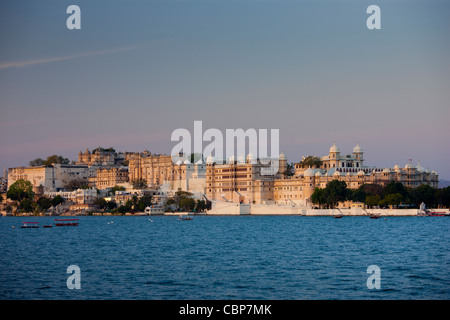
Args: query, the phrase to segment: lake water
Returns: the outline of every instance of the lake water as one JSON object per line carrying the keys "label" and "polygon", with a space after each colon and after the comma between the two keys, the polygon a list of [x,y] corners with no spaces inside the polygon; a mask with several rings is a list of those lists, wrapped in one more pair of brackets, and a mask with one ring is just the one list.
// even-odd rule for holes
{"label": "lake water", "polygon": [[[280,216],[196,216],[190,221],[179,221],[176,216],[133,217],[125,216],[87,217],[79,217],[79,227],[62,227],[42,228],[42,224],[53,224],[53,217],[0,217],[0,299],[100,299],[104,300],[117,299],[263,299],[286,300],[331,299],[431,299],[446,300],[450,298],[450,256],[448,248],[450,219],[446,217],[390,217],[374,220],[367,217],[344,217],[340,219],[328,217]],[[76,264],[80,269],[81,289],[68,289],[66,282],[69,275],[66,268]],[[367,268],[372,265],[380,267],[380,289],[369,289]],[[21,229],[22,221],[38,221],[41,227],[36,229]]]}

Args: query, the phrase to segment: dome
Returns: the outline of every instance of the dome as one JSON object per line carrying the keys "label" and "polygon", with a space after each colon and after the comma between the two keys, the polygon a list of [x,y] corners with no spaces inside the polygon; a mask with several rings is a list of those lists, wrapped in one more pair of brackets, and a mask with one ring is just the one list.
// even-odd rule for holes
{"label": "dome", "polygon": [[323,176],[322,175],[319,170],[315,175],[317,177]]}
{"label": "dome", "polygon": [[304,171],[304,176],[307,177],[311,177],[315,175],[314,169],[313,171],[311,168],[309,168]]}
{"label": "dome", "polygon": [[202,165],[203,163],[202,159],[201,159],[195,163],[198,165]]}
{"label": "dome", "polygon": [[234,155],[232,155],[231,157],[230,155],[229,162],[230,163],[234,163],[236,161]]}
{"label": "dome", "polygon": [[256,159],[251,152],[247,155],[247,162],[250,163],[255,163],[256,161]]}
{"label": "dome", "polygon": [[340,176],[341,175],[339,171],[335,171],[333,175],[334,176]]}
{"label": "dome", "polygon": [[206,164],[213,164],[215,161],[214,157],[210,154],[206,159]]}
{"label": "dome", "polygon": [[398,164],[397,163],[394,167],[394,170],[399,170],[400,168]]}
{"label": "dome", "polygon": [[408,163],[405,165],[405,169],[411,169],[416,168],[410,163]]}
{"label": "dome", "polygon": [[357,174],[358,175],[365,175],[364,171],[360,170]]}
{"label": "dome", "polygon": [[353,153],[363,153],[363,151],[361,147],[360,147],[358,143],[353,149]]}
{"label": "dome", "polygon": [[388,168],[384,168],[383,172],[385,173],[389,173],[390,171],[390,169]]}
{"label": "dome", "polygon": [[243,155],[241,155],[237,158],[237,162],[240,163],[245,163],[245,159]]}
{"label": "dome", "polygon": [[287,158],[285,154],[283,153],[285,152],[281,152],[281,154],[279,156],[279,160],[287,160]]}
{"label": "dome", "polygon": [[180,161],[179,159],[176,163],[176,165],[181,165],[182,163],[181,159]]}
{"label": "dome", "polygon": [[330,147],[330,151],[328,152],[332,153],[335,153],[340,152],[339,148],[337,147],[335,143],[334,142],[333,146]]}
{"label": "dome", "polygon": [[191,163],[187,158],[184,162],[184,164],[191,164]]}

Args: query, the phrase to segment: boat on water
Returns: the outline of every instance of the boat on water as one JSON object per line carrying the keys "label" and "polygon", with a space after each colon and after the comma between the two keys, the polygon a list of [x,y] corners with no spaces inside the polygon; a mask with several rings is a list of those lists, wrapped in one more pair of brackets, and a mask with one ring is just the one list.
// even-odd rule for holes
{"label": "boat on water", "polygon": [[337,214],[339,215],[335,215],[334,218],[341,218],[344,216],[341,214]]}
{"label": "boat on water", "polygon": [[22,224],[21,228],[39,228],[39,223],[37,222],[22,222]]}
{"label": "boat on water", "polygon": [[368,217],[370,217],[370,219],[376,219],[380,218],[380,215],[378,214],[372,214]]}
{"label": "boat on water", "polygon": [[50,225],[44,225],[41,227],[46,228],[51,228],[54,226]]}
{"label": "boat on water", "polygon": [[78,226],[79,224],[78,219],[55,219],[55,226]]}
{"label": "boat on water", "polygon": [[178,219],[179,220],[193,220],[193,218],[189,216],[182,216],[180,215]]}
{"label": "boat on water", "polygon": [[445,212],[430,211],[427,216],[433,217],[440,216],[450,216],[450,214]]}

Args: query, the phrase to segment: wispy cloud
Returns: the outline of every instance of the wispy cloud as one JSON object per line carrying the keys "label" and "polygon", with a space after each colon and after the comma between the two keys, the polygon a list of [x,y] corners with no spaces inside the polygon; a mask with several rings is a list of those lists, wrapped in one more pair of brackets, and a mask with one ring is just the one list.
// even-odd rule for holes
{"label": "wispy cloud", "polygon": [[16,68],[25,67],[38,64],[50,63],[55,62],[74,59],[83,57],[103,55],[116,53],[128,51],[138,48],[138,46],[134,46],[132,47],[120,48],[108,50],[86,52],[69,55],[64,56],[47,58],[41,59],[37,59],[25,61],[8,62],[0,64],[0,70],[12,68]]}

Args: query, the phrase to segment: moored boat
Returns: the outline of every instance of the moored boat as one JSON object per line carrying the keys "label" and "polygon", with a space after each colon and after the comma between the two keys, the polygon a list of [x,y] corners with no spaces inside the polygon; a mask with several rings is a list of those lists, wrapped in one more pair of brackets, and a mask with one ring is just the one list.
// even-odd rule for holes
{"label": "moored boat", "polygon": [[430,211],[429,213],[428,211],[428,216],[434,217],[439,216],[450,216],[450,214],[445,212]]}
{"label": "moored boat", "polygon": [[37,222],[22,222],[22,224],[21,228],[39,228],[39,223]]}
{"label": "moored boat", "polygon": [[55,219],[55,226],[77,226],[79,225],[78,220],[80,219]]}

